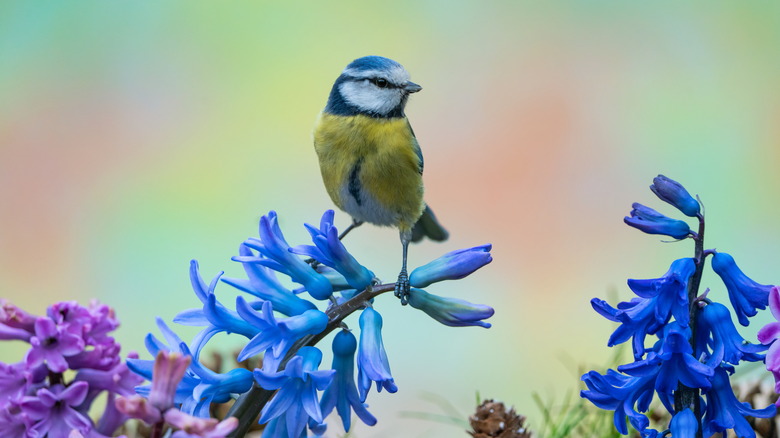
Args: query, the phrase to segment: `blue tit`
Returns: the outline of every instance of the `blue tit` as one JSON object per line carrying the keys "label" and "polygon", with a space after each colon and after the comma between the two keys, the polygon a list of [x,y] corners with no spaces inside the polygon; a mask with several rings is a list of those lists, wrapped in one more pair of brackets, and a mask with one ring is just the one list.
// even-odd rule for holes
{"label": "blue tit", "polygon": [[407,256],[409,241],[419,241],[425,236],[437,241],[444,241],[449,235],[423,200],[423,158],[419,144],[404,112],[409,95],[420,91],[422,87],[410,81],[410,76],[402,65],[390,59],[378,56],[367,56],[355,60],[348,65],[334,83],[325,108],[319,116],[314,129],[314,142],[325,187],[333,202],[353,218],[353,224],[344,233],[365,222],[398,228],[403,249],[402,267],[395,286],[395,293],[404,305],[408,302],[409,286],[407,271]]}

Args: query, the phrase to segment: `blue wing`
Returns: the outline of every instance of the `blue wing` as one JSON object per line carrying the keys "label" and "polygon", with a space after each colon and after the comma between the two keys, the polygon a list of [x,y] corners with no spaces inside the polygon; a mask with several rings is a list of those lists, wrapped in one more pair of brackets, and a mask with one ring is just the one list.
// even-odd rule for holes
{"label": "blue wing", "polygon": [[407,119],[407,125],[412,136],[413,142],[412,146],[419,160],[419,172],[422,176],[424,167],[424,161],[421,149],[415,135],[410,123],[409,123]]}

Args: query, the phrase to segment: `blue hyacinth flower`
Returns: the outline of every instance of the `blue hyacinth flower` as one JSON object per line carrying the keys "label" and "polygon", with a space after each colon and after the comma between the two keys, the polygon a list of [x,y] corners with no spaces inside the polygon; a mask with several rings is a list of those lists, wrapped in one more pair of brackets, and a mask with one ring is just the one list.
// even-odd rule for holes
{"label": "blue hyacinth flower", "polygon": [[[209,409],[211,403],[225,403],[231,400],[234,394],[242,394],[250,389],[254,381],[252,372],[244,368],[236,368],[224,374],[217,373],[205,367],[196,360],[192,360],[188,369],[188,374],[196,376],[199,380],[192,392],[190,403],[192,408],[187,408],[188,402],[184,404],[182,411],[189,414],[204,418],[210,418],[211,414]],[[186,345],[181,345],[186,354]]]}
{"label": "blue hyacinth flower", "polygon": [[[191,356],[190,350],[186,345],[165,323],[159,316],[155,321],[166,342],[160,340],[150,333],[145,338],[145,346],[152,357],[156,357],[160,351],[173,352],[187,356]],[[197,403],[192,396],[194,390],[201,380],[188,368],[177,387],[174,398],[174,404],[182,406],[182,410],[188,409],[191,415],[195,412]],[[130,358],[126,362],[128,367],[131,371],[147,380],[152,381],[155,360],[134,359]],[[135,387],[137,394],[148,398],[151,392],[151,384]]]}
{"label": "blue hyacinth flower", "polygon": [[240,334],[250,339],[257,334],[258,329],[246,322],[234,311],[227,308],[218,301],[214,293],[216,285],[223,273],[219,273],[207,287],[199,273],[197,260],[192,260],[190,264],[190,278],[193,290],[198,298],[203,304],[202,309],[192,309],[181,312],[174,317],[174,322],[188,326],[206,326],[193,340],[192,347],[196,361],[204,345],[216,334],[222,332]]}
{"label": "blue hyacinth flower", "polygon": [[239,246],[239,255],[232,260],[241,262],[248,279],[222,278],[222,281],[238,289],[253,295],[261,299],[272,303],[274,310],[287,316],[299,315],[307,310],[317,308],[314,304],[297,296],[290,290],[282,285],[277,278],[274,271],[257,262],[257,260],[265,258],[257,255],[247,246],[243,244]]}
{"label": "blue hyacinth flower", "polygon": [[763,285],[756,282],[745,275],[737,266],[732,256],[726,253],[716,252],[712,258],[711,263],[712,269],[719,275],[726,286],[731,304],[735,311],[741,325],[748,326],[749,322],[748,318],[757,315],[757,309],[765,309],[768,304],[768,298],[772,285]]}
{"label": "blue hyacinth flower", "polygon": [[263,436],[278,438],[285,436],[279,434],[279,428],[286,427],[287,437],[292,438],[298,438],[302,435],[310,419],[317,423],[322,423],[323,417],[317,397],[317,392],[326,389],[331,382],[336,370],[318,370],[322,357],[321,351],[314,347],[302,347],[287,364],[284,370],[277,372],[268,372],[257,369],[253,372],[255,379],[262,388],[269,390],[278,390],[272,400],[263,407],[260,418],[258,423],[263,424],[280,417],[284,419],[284,426],[276,422],[271,428],[278,433],[266,435],[265,431]]}
{"label": "blue hyacinth flower", "polygon": [[635,298],[628,302],[621,302],[616,309],[603,300],[595,298],[590,301],[594,310],[609,320],[621,323],[610,336],[607,345],[611,347],[632,339],[632,350],[636,359],[641,358],[645,353],[645,340],[647,335],[656,333],[663,325],[656,319],[655,304],[656,298],[647,299]]}
{"label": "blue hyacinth flower", "polygon": [[318,310],[308,310],[302,314],[277,320],[275,316],[270,302],[264,302],[260,312],[255,311],[240,295],[236,300],[236,308],[240,316],[250,324],[258,329],[258,333],[248,342],[238,355],[237,360],[241,361],[260,353],[266,353],[263,359],[265,368],[274,370],[285,354],[295,341],[306,335],[318,334],[324,330],[329,322],[326,314]]}
{"label": "blue hyacinth flower", "polygon": [[361,401],[354,378],[355,353],[357,349],[357,340],[351,332],[342,329],[334,338],[332,346],[334,356],[331,368],[336,371],[332,382],[325,391],[322,396],[320,405],[323,417],[327,417],[334,408],[341,417],[345,432],[349,432],[351,424],[351,413],[353,409],[359,419],[369,426],[375,425],[377,420],[367,409],[366,405]]}
{"label": "blue hyacinth flower", "polygon": [[492,324],[482,321],[494,315],[494,309],[486,305],[473,304],[466,301],[453,298],[442,297],[428,293],[420,289],[413,288],[410,290],[409,303],[411,306],[424,312],[432,318],[445,325],[454,327],[471,326],[480,326],[486,328],[490,328]]}
{"label": "blue hyacinth flower", "polygon": [[673,437],[695,437],[699,427],[699,423],[695,415],[691,409],[687,408],[682,411],[675,413],[670,423],[670,429]]}
{"label": "blue hyacinth flower", "polygon": [[726,369],[722,367],[717,367],[712,378],[712,387],[706,393],[706,409],[703,419],[704,436],[710,436],[728,429],[733,429],[739,437],[750,438],[755,438],[756,434],[745,417],[750,416],[762,418],[770,418],[776,414],[776,407],[771,405],[763,409],[752,409],[749,403],[739,401],[733,392]]}
{"label": "blue hyacinth flower", "polygon": [[674,261],[665,275],[661,278],[640,280],[632,279],[627,280],[629,288],[640,297],[648,299],[655,298],[655,318],[658,323],[665,324],[673,315],[678,323],[685,327],[689,325],[689,313],[687,292],[688,282],[695,271],[696,267],[694,259],[690,258],[683,258]]}
{"label": "blue hyacinth flower", "polygon": [[337,228],[333,225],[334,217],[334,210],[328,210],[322,216],[319,229],[306,223],[305,226],[312,238],[314,245],[302,245],[289,249],[292,253],[311,257],[321,263],[334,269],[341,274],[352,288],[362,290],[369,286],[374,278],[374,274],[358,262],[346,249],[340,240]]}
{"label": "blue hyacinth flower", "polygon": [[624,222],[628,225],[648,234],[657,234],[669,236],[676,239],[683,239],[692,234],[689,225],[684,221],[672,219],[660,213],[655,210],[638,203],[633,203],[630,215],[624,218]]}
{"label": "blue hyacinth flower", "polygon": [[710,388],[710,378],[713,374],[713,368],[693,358],[693,351],[689,341],[690,329],[681,327],[678,323],[672,322],[666,327],[658,350],[649,352],[646,358],[629,364],[619,366],[617,370],[633,376],[644,376],[658,373],[655,384],[655,388],[659,395],[671,395],[677,388],[679,383],[692,388]]}
{"label": "blue hyacinth flower", "polygon": [[697,345],[701,347],[709,346],[712,351],[708,354],[712,359],[708,360],[716,365],[723,361],[737,366],[741,360],[754,362],[763,360],[765,355],[757,354],[767,350],[768,346],[748,343],[738,332],[732,321],[730,313],[727,307],[718,303],[712,303],[705,306],[699,313],[697,321]]}
{"label": "blue hyacinth flower", "polygon": [[653,183],[650,188],[660,199],[672,205],[688,216],[695,217],[699,214],[700,210],[699,202],[694,199],[681,184],[662,175],[659,175],[653,179]]}
{"label": "blue hyacinth flower", "polygon": [[382,316],[371,307],[367,307],[360,315],[359,324],[361,330],[358,354],[358,386],[361,402],[365,402],[369,390],[373,382],[376,382],[377,391],[381,392],[383,388],[392,393],[397,392],[397,388],[392,377],[387,356],[381,336]]}
{"label": "blue hyacinth flower", "polygon": [[428,263],[413,270],[409,277],[411,287],[424,288],[434,283],[446,280],[460,279],[469,275],[492,261],[492,257],[490,252],[492,248],[492,244],[487,244],[480,246],[452,251]]}
{"label": "blue hyacinth flower", "polygon": [[588,389],[581,391],[580,396],[589,400],[601,409],[614,411],[614,424],[617,431],[624,435],[628,434],[626,417],[637,431],[643,432],[649,425],[649,419],[639,412],[646,412],[653,397],[653,389],[656,375],[652,374],[636,377],[621,374],[609,368],[604,376],[592,370],[581,377]]}
{"label": "blue hyacinth flower", "polygon": [[263,257],[252,258],[240,257],[233,257],[237,261],[258,263],[289,276],[292,280],[303,285],[312,297],[318,300],[328,299],[332,294],[333,290],[329,281],[317,272],[306,262],[290,251],[290,246],[286,241],[279,226],[276,212],[272,211],[260,218],[259,231],[260,238],[250,238],[244,242],[245,245],[259,252]]}

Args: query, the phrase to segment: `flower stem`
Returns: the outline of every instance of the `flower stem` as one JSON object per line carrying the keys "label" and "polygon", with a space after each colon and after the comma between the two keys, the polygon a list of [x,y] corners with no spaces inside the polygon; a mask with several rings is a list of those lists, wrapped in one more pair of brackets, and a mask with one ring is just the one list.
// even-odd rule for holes
{"label": "flower stem", "polygon": [[[697,349],[696,342],[697,320],[699,305],[697,298],[703,272],[704,263],[706,255],[704,249],[704,239],[705,223],[703,215],[698,214],[699,226],[698,232],[694,239],[695,244],[694,253],[694,260],[696,268],[688,284],[689,321],[689,325],[691,329],[691,337],[689,341],[695,356]],[[675,411],[680,412],[688,407],[692,407],[693,412],[699,423],[696,438],[702,438],[702,417],[700,400],[698,388],[690,388],[678,382],[678,387],[675,393]]]}
{"label": "flower stem", "polygon": [[[325,329],[320,334],[304,336],[293,344],[284,357],[279,368],[283,370],[287,363],[301,347],[315,345],[334,330],[340,327],[342,321],[348,316],[358,310],[363,309],[368,301],[383,293],[395,290],[395,283],[373,285],[342,304],[337,306],[333,306],[326,311],[329,321]],[[263,389],[255,382],[250,390],[239,397],[226,415],[236,417],[239,421],[238,427],[228,436],[232,437],[244,437],[263,408],[276,391]]]}

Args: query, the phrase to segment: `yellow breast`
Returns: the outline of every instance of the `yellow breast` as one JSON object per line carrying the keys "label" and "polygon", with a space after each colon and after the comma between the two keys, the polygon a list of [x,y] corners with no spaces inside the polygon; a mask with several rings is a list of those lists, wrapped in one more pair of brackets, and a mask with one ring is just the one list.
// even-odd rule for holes
{"label": "yellow breast", "polygon": [[410,228],[420,216],[424,208],[419,147],[405,118],[382,119],[365,116],[340,116],[322,113],[316,125],[314,132],[314,145],[319,157],[321,170],[326,189],[335,204],[357,219],[381,225],[394,225],[404,229]]}

